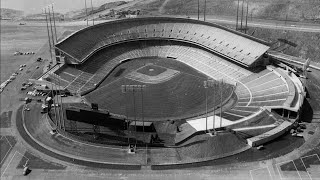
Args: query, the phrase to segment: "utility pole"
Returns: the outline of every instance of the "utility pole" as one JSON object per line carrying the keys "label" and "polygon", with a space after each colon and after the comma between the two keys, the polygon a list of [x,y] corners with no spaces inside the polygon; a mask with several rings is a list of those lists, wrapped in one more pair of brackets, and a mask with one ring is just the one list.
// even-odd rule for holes
{"label": "utility pole", "polygon": [[208,84],[208,80],[206,80],[205,82],[204,80],[204,85],[206,97],[206,134],[208,130],[207,126],[208,116],[208,109],[207,94]]}
{"label": "utility pole", "polygon": [[238,21],[239,11],[239,1],[241,0],[238,0],[237,8],[237,12],[236,23],[236,30],[238,30],[238,23],[239,19]]}
{"label": "utility pole", "polygon": [[241,18],[241,32],[243,29],[243,25],[242,27],[243,22],[243,18],[244,12],[243,13],[244,9],[244,0],[242,1],[242,5]]}
{"label": "utility pole", "polygon": [[213,131],[215,135],[215,96],[216,82],[214,82],[213,87]]}
{"label": "utility pole", "polygon": [[87,6],[86,1],[88,0],[84,0],[85,4],[86,17],[87,27],[88,25],[88,17]]}
{"label": "utility pole", "polygon": [[221,83],[219,83],[220,85],[220,129],[222,126],[222,91],[223,87],[222,89],[223,84],[223,80],[222,78]]}
{"label": "utility pole", "polygon": [[206,21],[206,0],[204,2],[204,21]]}
{"label": "utility pole", "polygon": [[287,24],[288,14],[286,14],[285,25]]}
{"label": "utility pole", "polygon": [[246,33],[247,33],[248,27],[247,28],[248,16],[248,0],[246,0],[247,5],[246,18],[245,32]]}
{"label": "utility pole", "polygon": [[49,30],[48,20],[46,11],[46,7],[44,10],[45,10],[46,21],[47,31],[49,43],[49,50],[51,58],[51,63],[53,61],[51,47],[52,49],[51,44],[51,40]]}
{"label": "utility pole", "polygon": [[135,98],[135,90],[133,86],[132,90],[133,98],[133,103],[134,115],[135,129],[135,147],[137,144],[137,132],[136,123],[137,119],[136,118],[136,113]]}
{"label": "utility pole", "polygon": [[198,14],[197,12],[198,16],[198,21],[200,17],[200,11],[199,13],[200,9],[200,0],[198,0]]}
{"label": "utility pole", "polygon": [[[91,1],[91,10],[92,8],[91,15],[93,12],[93,7],[92,0]],[[94,15],[92,15],[93,24],[94,26]]]}

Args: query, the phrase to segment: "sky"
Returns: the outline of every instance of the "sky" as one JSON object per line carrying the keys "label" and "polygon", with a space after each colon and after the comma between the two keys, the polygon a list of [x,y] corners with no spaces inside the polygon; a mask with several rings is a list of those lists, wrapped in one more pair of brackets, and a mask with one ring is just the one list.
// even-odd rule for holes
{"label": "sky", "polygon": [[[85,7],[84,2],[85,4],[85,0],[1,0],[1,8],[6,8],[20,10],[24,11],[27,14],[31,14],[40,13],[44,7],[52,3],[54,3],[54,8],[56,13],[57,12],[64,13],[69,11],[81,9]],[[121,1],[119,0],[92,0],[93,4],[93,6],[98,6],[108,2]],[[86,0],[87,2],[87,6],[91,5],[91,0]]]}

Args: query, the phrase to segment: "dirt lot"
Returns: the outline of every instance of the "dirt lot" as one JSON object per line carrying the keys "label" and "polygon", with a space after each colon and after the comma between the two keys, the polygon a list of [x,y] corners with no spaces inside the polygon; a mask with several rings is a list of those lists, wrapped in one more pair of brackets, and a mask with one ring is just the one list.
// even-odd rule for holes
{"label": "dirt lot", "polygon": [[[11,74],[17,71],[20,73],[13,82],[9,83],[1,94],[1,112],[5,112],[6,110],[10,110],[15,104],[19,103],[19,98],[24,98],[27,90],[23,91],[20,90],[21,84],[30,78],[35,78],[42,74],[45,64],[49,64],[49,60],[41,62],[36,62],[37,57],[41,57],[44,59],[49,59],[49,55],[47,37],[46,23],[37,23],[33,22],[23,26],[19,25],[19,22],[3,22],[2,20],[1,25],[1,83],[8,79]],[[83,26],[72,26],[65,24],[68,26],[61,26],[57,27],[57,31],[58,37],[65,31],[74,30],[81,28]],[[27,52],[35,51],[35,55],[21,55],[15,56],[12,54],[16,51]],[[26,64],[26,67],[21,71],[17,70],[21,64]]]}
{"label": "dirt lot", "polygon": [[[19,25],[19,22],[8,22],[2,21],[1,24],[1,82],[2,82],[9,78],[12,73],[18,70],[21,64],[27,64],[36,60],[40,56],[44,54],[37,54],[46,43],[46,49],[48,46],[47,42],[48,40],[47,35],[47,31],[45,23],[27,23],[27,25]],[[57,29],[58,36],[62,33],[67,30],[79,29],[79,27],[70,26],[66,28],[63,26],[59,26]],[[23,55],[15,56],[13,55],[15,51],[26,52],[35,52],[35,55]]]}

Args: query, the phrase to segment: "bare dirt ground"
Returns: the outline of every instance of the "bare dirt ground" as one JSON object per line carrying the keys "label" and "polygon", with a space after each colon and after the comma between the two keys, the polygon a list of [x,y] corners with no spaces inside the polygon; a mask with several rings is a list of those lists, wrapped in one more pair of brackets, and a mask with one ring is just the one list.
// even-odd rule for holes
{"label": "bare dirt ground", "polygon": [[[1,21],[1,82],[6,81],[13,72],[18,71],[20,65],[25,64],[29,65],[30,62],[34,62],[37,58],[42,56],[44,54],[39,54],[40,50],[48,41],[46,23],[29,23],[26,25],[22,26],[17,22],[6,22]],[[57,31],[58,35],[62,33],[68,29],[77,29],[80,27],[72,27],[73,25],[72,22],[70,26],[66,28],[63,26],[58,26]],[[36,55],[21,55],[15,56],[13,55],[15,51],[26,52],[36,52]],[[50,58],[48,57],[41,57],[44,58]],[[49,46],[47,44],[46,48]]]}

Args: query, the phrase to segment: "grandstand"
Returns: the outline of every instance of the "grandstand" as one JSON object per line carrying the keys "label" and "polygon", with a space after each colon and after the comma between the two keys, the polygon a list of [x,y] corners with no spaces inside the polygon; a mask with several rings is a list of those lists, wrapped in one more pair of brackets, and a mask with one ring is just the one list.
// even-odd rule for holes
{"label": "grandstand", "polygon": [[163,39],[179,41],[191,43],[206,48],[214,53],[235,61],[240,64],[246,66],[250,66],[266,52],[269,48],[266,42],[237,32],[218,25],[199,21],[176,18],[166,18],[158,17],[156,18],[140,18],[115,21],[104,23],[78,31],[67,38],[57,43],[56,47],[74,62],[84,62],[93,54],[102,48],[124,42],[151,39]]}
{"label": "grandstand", "polygon": [[[155,130],[139,140],[144,141],[157,133],[165,145],[180,146],[197,141],[203,137],[198,135],[210,131],[227,131],[234,132],[252,146],[256,146],[279,136],[291,126],[299,117],[299,111],[304,97],[303,88],[297,77],[284,70],[269,63],[267,53],[269,47],[267,42],[218,25],[189,19],[155,17],[157,18],[141,18],[117,20],[100,24],[82,29],[61,40],[56,44],[56,48],[65,60],[65,64],[60,68],[47,76],[47,80],[64,87],[73,94],[82,96],[83,101],[89,105],[93,103],[98,104],[100,108],[95,112],[105,112],[110,113],[110,119],[117,119],[125,122],[128,127],[118,127],[123,139],[130,134],[130,138],[135,138],[128,132],[138,122],[142,121],[153,125]],[[147,88],[140,92],[124,93],[121,87],[124,85],[142,85]],[[287,117],[277,111],[293,112],[296,116]],[[91,128],[85,128],[86,124],[81,122],[81,134]],[[209,80],[214,82],[212,86],[206,87],[204,82]],[[100,129],[108,129],[107,124]],[[73,105],[80,109],[84,107]]]}

